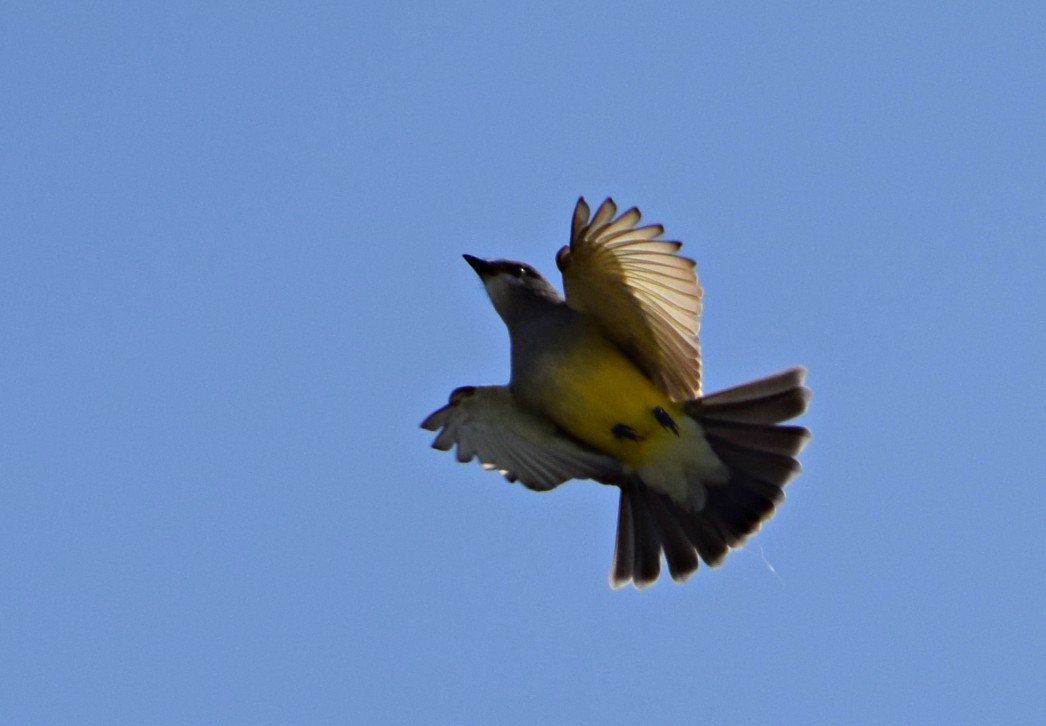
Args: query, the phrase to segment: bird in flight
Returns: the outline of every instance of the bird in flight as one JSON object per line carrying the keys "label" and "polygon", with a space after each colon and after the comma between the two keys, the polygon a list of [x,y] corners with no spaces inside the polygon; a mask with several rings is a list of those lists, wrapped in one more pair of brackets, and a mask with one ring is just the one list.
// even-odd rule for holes
{"label": "bird in flight", "polygon": [[533,490],[546,492],[572,479],[588,479],[620,489],[616,542],[610,576],[612,588],[632,582],[640,590],[659,579],[662,551],[672,579],[683,583],[698,569],[700,560],[715,568],[766,521],[784,498],[783,489],[801,470],[796,458],[811,437],[806,428],[781,424],[805,412],[810,396],[800,367],[702,397],[699,332],[702,298],[694,261],[680,255],[681,243],[662,239],[662,225],[640,226],[641,214],[635,207],[620,214],[609,197],[593,214],[582,197],[574,210],[569,244],[557,253],[565,297],[527,263],[463,256],[482,280],[491,302],[508,328],[511,342],[511,377],[507,386],[464,386],[451,392],[449,403],[426,418],[421,427],[439,432],[432,445],[440,451],[456,447],[459,462],[478,461]]}

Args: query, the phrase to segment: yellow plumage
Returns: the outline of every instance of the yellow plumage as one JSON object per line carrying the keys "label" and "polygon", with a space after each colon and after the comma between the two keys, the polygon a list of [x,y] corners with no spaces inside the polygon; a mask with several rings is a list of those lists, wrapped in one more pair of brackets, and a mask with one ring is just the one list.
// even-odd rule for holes
{"label": "yellow plumage", "polygon": [[[660,406],[676,420],[682,420],[681,406],[674,403],[645,376],[630,359],[602,336],[595,333],[578,337],[570,346],[545,360],[545,379],[540,387],[540,410],[566,432],[595,448],[616,458],[635,469],[667,445],[674,445],[678,437],[655,419],[651,412]],[[638,440],[616,436],[613,432],[618,425],[625,425],[634,431]]]}

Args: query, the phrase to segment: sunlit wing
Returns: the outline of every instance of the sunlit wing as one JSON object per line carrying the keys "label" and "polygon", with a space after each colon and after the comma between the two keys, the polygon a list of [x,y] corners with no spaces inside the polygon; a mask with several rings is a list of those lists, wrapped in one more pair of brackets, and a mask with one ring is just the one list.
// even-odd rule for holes
{"label": "sunlit wing", "polygon": [[637,226],[642,216],[634,207],[617,216],[617,207],[609,197],[589,220],[590,209],[582,197],[574,212],[570,245],[561,249],[557,256],[557,264],[562,273],[567,303],[572,308],[590,314],[612,340],[630,355],[672,400],[692,400],[700,394],[700,349],[698,337],[702,304],[702,296],[693,261],[678,254],[682,243],[659,239],[664,231],[661,225]]}
{"label": "sunlit wing", "polygon": [[593,479],[610,482],[621,476],[620,464],[611,458],[588,449],[559,433],[553,423],[518,406],[508,388],[503,386],[461,387],[451,394],[449,404],[430,415],[420,426],[433,432],[442,429],[432,444],[434,448],[446,451],[457,445],[457,459],[462,462],[470,462],[475,456],[484,468],[500,471],[509,481],[519,481],[531,489],[542,491],[549,490],[571,479]]}

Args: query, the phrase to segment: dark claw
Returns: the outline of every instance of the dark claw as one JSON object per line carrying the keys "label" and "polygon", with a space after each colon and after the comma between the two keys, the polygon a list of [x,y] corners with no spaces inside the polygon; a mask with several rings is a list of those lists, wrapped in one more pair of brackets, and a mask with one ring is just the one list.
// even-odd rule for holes
{"label": "dark claw", "polygon": [[677,425],[670,415],[664,408],[659,406],[653,409],[653,415],[663,427],[670,430],[678,437],[679,433]]}
{"label": "dark claw", "polygon": [[625,424],[618,423],[611,429],[611,433],[618,439],[629,439],[638,442],[644,439],[637,433],[635,429]]}

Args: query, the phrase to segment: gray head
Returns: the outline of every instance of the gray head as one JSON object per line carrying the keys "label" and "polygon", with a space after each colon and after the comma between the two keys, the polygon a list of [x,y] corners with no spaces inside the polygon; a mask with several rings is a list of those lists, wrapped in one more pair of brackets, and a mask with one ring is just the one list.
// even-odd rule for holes
{"label": "gray head", "polygon": [[488,261],[466,254],[464,258],[480,277],[495,308],[504,321],[511,325],[515,318],[535,306],[546,306],[550,303],[558,304],[563,300],[554,287],[533,268],[525,263],[503,260]]}

